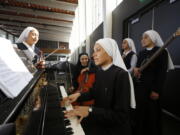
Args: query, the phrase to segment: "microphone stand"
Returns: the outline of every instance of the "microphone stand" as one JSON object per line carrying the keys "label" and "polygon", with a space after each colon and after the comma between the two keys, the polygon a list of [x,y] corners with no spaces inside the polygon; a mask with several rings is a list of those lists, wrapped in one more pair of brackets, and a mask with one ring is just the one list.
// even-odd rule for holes
{"label": "microphone stand", "polygon": [[43,59],[45,60],[46,59],[60,49],[58,48],[53,51],[48,55]]}
{"label": "microphone stand", "polygon": [[[50,53],[50,54],[43,58],[43,60],[45,60],[57,51],[60,49],[58,48],[56,49]],[[34,64],[35,68],[39,63],[40,65],[40,63],[42,60],[42,51],[41,53],[41,58],[39,59],[41,59],[38,63]]]}
{"label": "microphone stand", "polygon": [[[67,56],[66,63],[67,67],[68,65],[69,72],[70,82],[70,86],[72,86],[72,77],[71,66],[69,62],[68,61],[69,56],[68,58]],[[71,92],[71,91],[70,90],[70,92]]]}
{"label": "microphone stand", "polygon": [[[68,62],[68,66],[70,75],[70,83],[72,87],[72,75],[71,66],[69,62],[67,61]],[[68,58],[67,57],[67,59],[68,59]]]}

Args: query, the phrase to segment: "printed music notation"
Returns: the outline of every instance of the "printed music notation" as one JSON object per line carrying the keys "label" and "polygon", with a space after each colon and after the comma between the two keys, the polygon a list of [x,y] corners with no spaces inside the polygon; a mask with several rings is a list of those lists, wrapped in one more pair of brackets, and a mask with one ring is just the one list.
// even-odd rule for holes
{"label": "printed music notation", "polygon": [[33,77],[33,76],[29,71],[20,58],[15,51],[12,45],[8,40],[0,38],[0,76],[0,89],[7,97],[12,98],[13,98],[19,95],[19,94],[23,89],[29,82]]}

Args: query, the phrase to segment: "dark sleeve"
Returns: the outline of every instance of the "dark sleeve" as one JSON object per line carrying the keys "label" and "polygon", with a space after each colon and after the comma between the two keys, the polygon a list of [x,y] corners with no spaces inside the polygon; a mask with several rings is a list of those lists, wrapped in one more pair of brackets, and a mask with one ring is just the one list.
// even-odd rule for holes
{"label": "dark sleeve", "polygon": [[128,73],[123,71],[123,72],[118,73],[117,76],[116,80],[114,83],[114,91],[112,101],[113,99],[112,106],[112,107],[108,109],[102,108],[93,107],[93,110],[91,114],[90,112],[90,117],[95,120],[99,123],[102,123],[107,125],[108,126],[114,124],[124,125],[125,124],[129,121],[129,117],[130,101],[130,86]]}
{"label": "dark sleeve", "polygon": [[78,83],[77,79],[79,75],[79,69],[76,65],[75,68],[72,74],[72,84],[75,89],[75,91],[78,87]]}
{"label": "dark sleeve", "polygon": [[140,67],[141,66],[142,58],[142,52],[139,52],[137,56],[137,62],[136,67]]}
{"label": "dark sleeve", "polygon": [[89,68],[89,73],[97,73],[95,72],[99,69],[98,68],[94,63],[95,62],[91,62],[90,69]]}
{"label": "dark sleeve", "polygon": [[41,53],[40,49],[35,46],[34,51],[37,55],[41,55]]}
{"label": "dark sleeve", "polygon": [[22,43],[16,43],[16,44],[18,48],[18,49],[23,50],[27,50],[28,48]]}
{"label": "dark sleeve", "polygon": [[36,53],[36,54],[33,59],[32,61],[33,63],[34,64],[38,62],[41,56],[41,52],[40,49],[35,46],[34,52]]}
{"label": "dark sleeve", "polygon": [[155,72],[156,76],[154,81],[154,85],[152,86],[154,86],[152,90],[158,93],[161,91],[164,84],[164,82],[166,78],[168,63],[168,54],[166,50],[164,50],[160,55],[157,60],[156,63],[157,67],[156,70],[156,74]]}
{"label": "dark sleeve", "polygon": [[39,57],[36,55],[35,55],[32,61],[33,64],[36,64],[38,61]]}
{"label": "dark sleeve", "polygon": [[82,92],[80,97],[79,97],[77,101],[79,102],[88,101],[94,98],[93,97],[92,91],[95,89],[91,88],[90,88],[88,92]]}

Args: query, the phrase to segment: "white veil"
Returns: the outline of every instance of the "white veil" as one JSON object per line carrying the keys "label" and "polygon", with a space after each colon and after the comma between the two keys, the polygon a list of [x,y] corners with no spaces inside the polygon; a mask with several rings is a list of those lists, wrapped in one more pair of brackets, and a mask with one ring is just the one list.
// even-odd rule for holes
{"label": "white veil", "polygon": [[20,43],[24,42],[27,38],[29,34],[30,31],[34,30],[38,32],[39,33],[37,29],[33,27],[29,27],[25,28],[17,40],[16,43]]}
{"label": "white veil", "polygon": [[[161,38],[159,34],[154,30],[147,30],[149,31],[145,31],[143,34],[144,36],[144,34],[148,35],[154,44],[160,47],[161,47],[165,44],[164,43]],[[172,69],[170,70],[174,69],[174,65],[169,53],[167,49],[166,49],[168,53],[168,70],[169,70]]]}
{"label": "white veil", "polygon": [[136,108],[136,105],[134,91],[134,87],[133,82],[131,76],[126,68],[126,67],[121,56],[118,46],[115,40],[114,40],[110,38],[103,38],[105,39],[100,39],[97,41],[95,42],[98,43],[100,46],[101,44],[102,49],[103,47],[104,49],[107,53],[108,55],[112,57],[113,61],[113,64],[117,66],[122,68],[123,69],[128,72],[130,84],[130,105],[132,108]]}
{"label": "white veil", "polygon": [[37,29],[33,27],[28,27],[26,28],[25,28],[21,34],[16,42],[17,43],[23,43],[28,49],[29,50],[24,50],[24,52],[28,58],[28,59],[32,61],[33,60],[35,55],[36,55],[34,51],[35,47],[35,44],[31,45],[32,46],[29,45],[25,42],[30,32],[33,30],[37,31],[39,33]]}
{"label": "white veil", "polygon": [[129,46],[134,53],[136,53],[136,50],[134,42],[131,38],[124,38],[126,39],[123,39],[127,41]]}

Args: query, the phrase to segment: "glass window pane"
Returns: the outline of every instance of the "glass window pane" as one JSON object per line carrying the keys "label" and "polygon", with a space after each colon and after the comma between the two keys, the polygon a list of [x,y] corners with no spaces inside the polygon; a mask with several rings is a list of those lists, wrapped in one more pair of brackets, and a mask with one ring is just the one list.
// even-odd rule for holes
{"label": "glass window pane", "polygon": [[0,37],[6,38],[6,32],[2,30],[0,30]]}
{"label": "glass window pane", "polygon": [[8,38],[11,42],[12,44],[13,42],[13,35],[9,34],[8,33]]}

